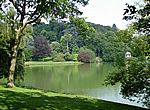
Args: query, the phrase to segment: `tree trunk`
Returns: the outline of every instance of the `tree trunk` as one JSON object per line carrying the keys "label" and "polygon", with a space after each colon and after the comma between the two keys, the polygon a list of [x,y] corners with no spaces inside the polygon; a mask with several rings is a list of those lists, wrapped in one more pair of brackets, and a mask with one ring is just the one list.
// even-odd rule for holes
{"label": "tree trunk", "polygon": [[69,48],[68,41],[67,42],[67,52],[69,52]]}
{"label": "tree trunk", "polygon": [[16,33],[15,42],[13,48],[12,46],[12,51],[10,65],[8,73],[8,81],[7,86],[11,88],[15,86],[14,83],[14,76],[16,64],[17,55],[20,42],[20,38],[21,39],[19,35],[20,34],[20,30],[17,30]]}

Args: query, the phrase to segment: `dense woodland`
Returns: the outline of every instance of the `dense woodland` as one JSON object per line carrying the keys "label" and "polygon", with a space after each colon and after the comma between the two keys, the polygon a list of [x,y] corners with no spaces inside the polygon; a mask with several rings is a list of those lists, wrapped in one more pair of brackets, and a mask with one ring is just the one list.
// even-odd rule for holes
{"label": "dense woodland", "polygon": [[[89,29],[90,27],[89,31],[84,30],[84,27],[83,27],[78,24],[77,25],[73,22],[67,23],[63,22],[59,22],[55,20],[56,21],[50,21],[48,24],[42,23],[37,24],[33,25],[33,32],[31,36],[27,39],[26,38],[25,51],[26,60],[44,60],[63,61],[73,61],[82,60],[82,58],[78,58],[77,54],[79,54],[79,57],[82,57],[86,52],[80,52],[84,50],[90,51],[89,52],[89,56],[83,60],[83,62],[94,62],[95,60],[95,55],[100,61],[111,62],[116,61],[117,56],[118,57],[124,57],[125,51],[126,51],[125,46],[122,42],[120,42],[117,36],[119,29],[118,30],[115,24],[112,27],[108,26],[103,26],[99,24],[90,23],[86,23]],[[50,49],[45,48],[40,46],[41,45],[45,46]],[[92,58],[90,59],[87,58],[90,57]]]}

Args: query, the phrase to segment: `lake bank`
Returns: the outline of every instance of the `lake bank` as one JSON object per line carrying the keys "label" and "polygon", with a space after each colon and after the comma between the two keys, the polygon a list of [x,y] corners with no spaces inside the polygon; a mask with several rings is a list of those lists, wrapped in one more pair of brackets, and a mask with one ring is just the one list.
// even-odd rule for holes
{"label": "lake bank", "polygon": [[22,109],[26,110],[31,109],[37,109],[42,110],[40,109],[59,110],[99,110],[146,110],[146,109],[138,107],[115,103],[107,101],[100,100],[94,99],[95,98],[85,96],[77,95],[62,94],[50,92],[43,92],[39,90],[29,89],[21,88],[17,87],[11,88],[5,88],[2,86],[0,86],[0,108],[1,110],[6,109],[11,109],[9,110],[16,109]]}
{"label": "lake bank", "polygon": [[27,66],[28,66],[32,65],[30,66],[35,65],[59,65],[57,64],[62,65],[60,64],[65,65],[75,65],[84,64],[80,62],[67,61],[69,62],[59,62],[45,61],[27,61],[29,62],[25,62],[26,67]]}

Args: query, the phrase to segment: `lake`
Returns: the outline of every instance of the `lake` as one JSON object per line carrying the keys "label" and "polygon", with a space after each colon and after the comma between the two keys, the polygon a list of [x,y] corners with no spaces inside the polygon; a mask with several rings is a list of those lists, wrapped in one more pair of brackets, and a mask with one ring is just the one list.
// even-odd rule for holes
{"label": "lake", "polygon": [[113,71],[114,66],[113,68],[112,64],[104,63],[100,63],[96,64],[92,64],[72,65],[59,65],[39,66],[26,66],[25,71],[25,75],[23,84],[24,86],[36,88],[45,90],[58,92],[63,93],[69,93],[74,94],[91,96],[96,98],[110,101],[122,103],[139,106],[143,106],[140,104],[135,103],[137,102],[131,102],[122,98],[122,97],[119,93],[120,89],[120,85],[118,84],[114,86],[109,86],[107,87],[103,86],[104,80],[106,76],[107,76],[109,72]]}

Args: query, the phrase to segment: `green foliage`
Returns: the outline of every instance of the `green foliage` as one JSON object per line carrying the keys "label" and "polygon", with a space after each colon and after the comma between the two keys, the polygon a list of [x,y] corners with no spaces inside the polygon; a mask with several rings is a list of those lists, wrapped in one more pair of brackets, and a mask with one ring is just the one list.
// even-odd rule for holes
{"label": "green foliage", "polygon": [[127,51],[131,51],[132,52],[132,56],[134,56],[134,58],[124,60],[124,57],[122,58],[118,56],[117,61],[118,59],[117,66],[118,69],[111,73],[110,74],[107,78],[106,83],[109,84],[114,85],[118,82],[122,83],[121,84],[121,94],[124,96],[122,97],[133,101],[135,97],[139,99],[138,102],[140,102],[144,104],[145,106],[149,107],[150,105],[150,101],[148,97],[150,97],[149,90],[148,91],[149,87],[150,81],[149,83],[150,73],[150,65],[147,63],[145,63],[150,61],[146,60],[145,52],[146,54],[148,49],[149,50],[147,42],[145,41],[147,37],[145,36],[141,36],[135,37],[133,36],[131,31],[123,30],[125,31],[121,30],[123,31],[119,31],[118,36],[120,42],[122,42],[125,47],[126,52]]}
{"label": "green foliage", "polygon": [[89,26],[91,25],[87,23],[84,18],[76,18],[72,17],[70,18],[71,20],[75,25],[80,33],[83,33],[81,34],[88,32],[93,32],[96,30],[91,26]]}
{"label": "green foliage", "polygon": [[52,57],[46,57],[42,59],[45,61],[52,61]]}
{"label": "green foliage", "polygon": [[[44,37],[51,42],[52,49],[54,46],[54,51],[66,53],[68,51],[71,53],[78,53],[79,49],[79,47],[83,47],[84,46],[96,52],[96,56],[104,57],[105,61],[115,61],[118,54],[117,53],[123,54],[121,53],[125,50],[123,48],[122,50],[122,45],[123,44],[118,44],[118,42],[123,42],[118,40],[118,41],[116,45],[113,43],[116,43],[116,36],[118,37],[116,30],[108,26],[104,26],[92,23],[88,23],[83,19],[73,19],[70,23],[61,22],[53,21],[48,23],[50,24],[46,24],[42,23],[34,25],[34,32],[33,36],[36,37],[38,37],[34,35],[41,35],[41,32],[43,29],[47,31],[47,32],[51,32],[55,33],[56,36],[51,36],[49,33],[49,39],[46,35],[42,37]],[[111,53],[113,54],[111,58],[107,58]],[[116,50],[120,52],[115,52],[116,49],[118,45],[119,45],[119,48]],[[55,46],[57,47],[61,46],[59,47],[61,48],[55,49]],[[83,25],[81,24],[82,22],[83,24]],[[52,39],[54,40],[49,40]],[[79,24],[78,22],[79,20]],[[67,45],[68,43],[68,47]]]}
{"label": "green foliage", "polygon": [[[15,85],[13,84],[14,78],[14,73],[18,70],[15,70],[17,56],[22,55],[18,52],[24,48],[24,37],[26,37],[24,32],[29,33],[33,30],[24,29],[28,26],[28,24],[36,23],[36,21],[38,22],[42,18],[48,19],[46,18],[55,19],[62,19],[69,18],[69,16],[75,16],[80,15],[83,13],[79,10],[78,6],[80,5],[83,6],[87,5],[89,0],[81,0],[75,1],[69,0],[60,0],[56,1],[48,0],[29,0],[31,1],[25,0],[8,0],[10,1],[5,0],[1,0],[0,3],[0,23],[2,19],[2,21],[5,25],[6,22],[6,26],[9,25],[7,28],[9,27],[9,29],[6,29],[5,34],[9,38],[9,42],[5,43],[9,45],[9,48],[6,49],[10,50],[7,55],[10,55],[6,57],[10,57],[10,62],[7,63],[9,63],[8,66],[10,66],[8,73],[9,75],[8,82],[8,86]],[[44,50],[42,50],[38,49],[33,51],[34,55],[34,56],[39,57],[47,56],[48,52],[46,52],[50,50],[49,48],[40,48]],[[48,35],[47,31],[46,30],[44,30],[40,32],[42,33],[40,34]],[[0,37],[4,37],[4,33],[3,35],[0,35]],[[42,47],[40,44],[40,41],[39,44]],[[1,40],[0,42],[1,44]]]}
{"label": "green foliage", "polygon": [[0,65],[1,63],[0,68],[0,78],[7,78],[8,76],[8,71],[9,67],[8,63],[10,59],[9,60],[9,55],[7,50],[4,50],[0,49]]}
{"label": "green foliage", "polygon": [[25,56],[25,60],[28,61],[30,61],[32,56],[32,49],[30,48],[25,48],[24,52]]}
{"label": "green foliage", "polygon": [[108,32],[104,35],[108,38],[105,38],[104,44],[103,47],[103,51],[102,55],[103,55],[102,57],[103,61],[109,62],[113,62],[117,60],[119,58],[124,58],[125,51],[126,47],[124,43],[121,41],[119,41],[119,37],[121,37],[116,35],[117,33],[112,32]]}
{"label": "green foliage", "polygon": [[[11,50],[11,46],[13,45],[14,37],[11,30],[10,30],[10,27],[11,29],[10,24],[8,24],[0,22],[0,65],[1,63],[0,68],[0,78],[8,78],[9,75],[8,74],[9,69],[10,65],[11,55],[12,51]],[[16,66],[15,68],[16,72],[15,70],[15,74],[14,78],[19,81],[19,80],[23,80],[23,76],[24,68],[23,69],[24,63],[23,65],[24,61],[24,53],[22,51],[21,45],[18,50],[17,57]],[[9,30],[9,33],[7,33],[7,30]],[[2,20],[1,18],[0,21]],[[6,25],[8,26],[5,26]]]}
{"label": "green foliage", "polygon": [[[33,31],[34,29],[32,36],[33,34],[34,39],[35,38],[38,36],[43,36],[48,40],[50,41],[48,42],[58,41],[56,42],[60,41],[61,36],[63,35],[63,31],[65,27],[65,24],[63,22],[51,21],[50,20],[49,24],[41,23],[33,25]],[[43,30],[47,33],[43,34],[42,30],[43,32]]]}
{"label": "green foliage", "polygon": [[60,50],[60,46],[59,42],[55,41],[51,43],[52,52],[53,51],[59,52]]}
{"label": "green foliage", "polygon": [[82,47],[79,51],[78,60],[79,61],[86,63],[91,63],[95,61],[95,53],[89,49],[83,48]]}
{"label": "green foliage", "polygon": [[72,60],[76,62],[78,61],[78,54],[72,54]]}
{"label": "green foliage", "polygon": [[25,57],[24,52],[20,49],[18,52],[16,64],[15,71],[16,69],[14,76],[15,81],[19,82],[18,83],[19,85],[21,80],[22,82],[24,79],[24,67]]}
{"label": "green foliage", "polygon": [[56,51],[52,51],[51,54],[52,59],[53,59],[57,56],[58,52]]}
{"label": "green foliage", "polygon": [[98,57],[96,57],[95,61],[98,63],[103,61],[102,58]]}
{"label": "green foliage", "polygon": [[72,53],[75,54],[79,52],[79,47],[75,46],[74,46],[72,50]]}
{"label": "green foliage", "polygon": [[69,49],[71,44],[72,38],[73,38],[71,34],[67,33],[65,33],[63,37],[62,35],[60,40],[61,44],[63,53],[64,52],[69,52]]}
{"label": "green foliage", "polygon": [[65,61],[73,61],[73,59],[72,55],[68,52],[66,53],[65,53],[64,57]]}
{"label": "green foliage", "polygon": [[[150,19],[149,14],[150,14],[149,7],[150,9],[150,4],[149,0],[144,0],[144,5],[138,9],[135,6],[127,4],[127,9],[125,9],[124,18],[126,20],[130,20],[134,19],[134,21],[131,28],[132,29],[131,33],[127,33],[125,38],[122,37],[123,36],[125,36],[126,31],[120,34],[122,38],[123,39],[122,41],[124,42],[128,49],[129,49],[132,51],[132,55],[136,58],[131,58],[124,60],[120,60],[120,62],[116,65],[118,66],[117,70],[112,73],[108,76],[106,80],[106,84],[110,84],[113,85],[120,81],[121,85],[121,93],[123,96],[123,97],[133,101],[135,97],[139,99],[140,100],[137,101],[142,103],[149,108],[150,108],[150,58],[149,60],[150,52],[150,36],[149,23]],[[132,36],[129,35],[131,34]]]}
{"label": "green foliage", "polygon": [[64,56],[64,54],[60,53],[59,53],[55,55],[53,61],[56,62],[64,62],[65,61]]}
{"label": "green foliage", "polygon": [[124,65],[120,65],[117,71],[116,71],[112,73],[107,77],[106,84],[110,84],[113,85],[120,81],[121,85],[121,93],[123,96],[123,97],[132,101],[134,101],[134,97],[138,98],[139,99],[138,102],[141,102],[148,107],[150,107],[150,101],[149,96],[150,98],[149,90],[150,84],[149,80],[150,76],[150,64],[147,64],[146,61],[140,61],[140,59],[134,58],[129,58],[131,59],[127,59],[124,63],[121,63]]}
{"label": "green foliage", "polygon": [[9,45],[8,43],[7,43],[9,39],[6,32],[6,28],[5,25],[4,27],[5,23],[0,22],[0,48],[6,49]]}
{"label": "green foliage", "polygon": [[[56,52],[64,52],[68,51],[72,53],[78,53],[78,47],[82,47],[85,46],[90,49],[92,49],[95,53],[96,51],[96,55],[101,57],[105,60],[103,61],[115,61],[118,56],[122,57],[123,55],[124,57],[124,44],[119,42],[123,42],[122,41],[116,40],[118,36],[117,37],[117,32],[115,31],[110,27],[103,26],[90,23],[88,23],[94,27],[95,31],[86,31],[84,35],[81,35],[80,31],[77,31],[72,24],[67,24],[68,29],[64,28],[64,32],[67,33],[71,33],[72,35],[70,39],[69,34],[64,34],[64,36],[62,36],[60,40],[61,42],[60,44],[61,50]],[[54,28],[55,28],[58,26],[56,25]],[[77,33],[77,34],[74,33],[78,32]],[[88,24],[87,25],[88,27]],[[72,30],[73,29],[75,30]]]}

